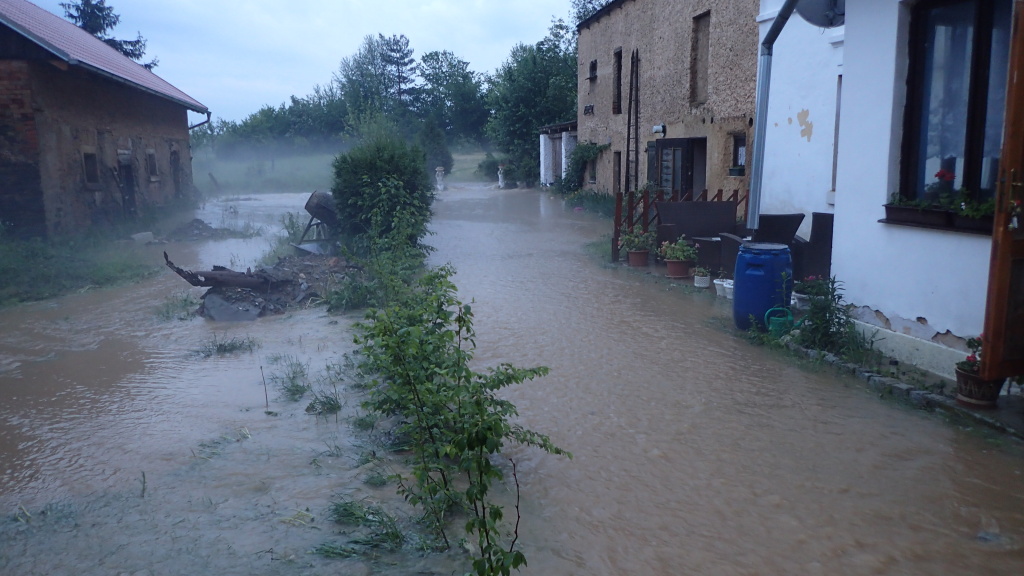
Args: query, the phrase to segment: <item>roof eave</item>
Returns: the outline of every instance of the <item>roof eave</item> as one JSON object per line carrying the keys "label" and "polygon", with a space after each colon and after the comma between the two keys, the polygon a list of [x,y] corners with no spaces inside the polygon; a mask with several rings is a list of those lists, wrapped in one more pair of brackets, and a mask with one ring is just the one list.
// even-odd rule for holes
{"label": "roof eave", "polygon": [[80,61],[70,61],[68,63],[105,77],[116,82],[150,94],[169,101],[173,102],[193,111],[204,114],[208,112],[208,108],[197,102],[190,102],[186,100],[173,97],[169,95],[149,88],[130,81],[122,77],[97,67],[85,63]]}
{"label": "roof eave", "polygon": [[198,102],[191,102],[156,91],[94,66],[85,63],[70,57],[68,53],[45,41],[0,13],[0,23],[9,27],[36,44],[62,61],[73,66],[78,66],[101,75],[116,82],[126,85],[180,105],[190,110],[205,114],[210,110]]}

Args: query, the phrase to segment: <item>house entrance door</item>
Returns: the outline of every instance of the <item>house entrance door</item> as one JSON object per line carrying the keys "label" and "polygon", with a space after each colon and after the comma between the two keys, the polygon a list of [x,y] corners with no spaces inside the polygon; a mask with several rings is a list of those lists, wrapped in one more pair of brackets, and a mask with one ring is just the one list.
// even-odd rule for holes
{"label": "house entrance door", "polygon": [[706,187],[706,164],[707,146],[705,138],[655,139],[653,155],[649,152],[648,179],[673,198],[684,198],[688,194],[697,195]]}
{"label": "house entrance door", "polygon": [[1024,212],[1024,101],[1024,0],[1015,0],[1006,111],[997,198],[983,340],[984,353],[982,357],[981,376],[987,379],[1024,375]]}
{"label": "house entrance door", "polygon": [[122,197],[122,206],[124,217],[128,219],[133,218],[137,215],[136,196],[136,181],[130,157],[125,158],[119,158],[118,169],[118,174]]}

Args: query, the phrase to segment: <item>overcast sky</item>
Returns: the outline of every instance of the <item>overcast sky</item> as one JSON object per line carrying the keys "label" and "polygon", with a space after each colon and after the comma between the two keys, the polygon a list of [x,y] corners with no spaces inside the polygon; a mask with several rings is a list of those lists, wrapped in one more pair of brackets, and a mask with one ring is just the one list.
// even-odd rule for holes
{"label": "overcast sky", "polygon": [[[570,0],[106,0],[122,18],[113,35],[120,39],[134,39],[138,31],[148,41],[146,59],[160,59],[154,72],[208,107],[216,118],[240,121],[266,104],[277,106],[293,96],[310,95],[315,85],[328,83],[342,58],[354,54],[367,34],[403,34],[409,38],[415,59],[432,50],[448,50],[470,63],[470,68],[478,72],[492,72],[504,62],[516,42],[531,44],[543,39],[553,18],[568,20]],[[62,0],[33,0],[37,5],[63,17]]]}

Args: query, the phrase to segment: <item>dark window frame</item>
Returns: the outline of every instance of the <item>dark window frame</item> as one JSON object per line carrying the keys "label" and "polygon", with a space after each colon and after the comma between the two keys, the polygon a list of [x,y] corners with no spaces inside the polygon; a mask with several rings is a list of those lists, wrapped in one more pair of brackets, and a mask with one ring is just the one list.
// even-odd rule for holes
{"label": "dark window frame", "polygon": [[83,174],[84,183],[90,188],[95,188],[101,185],[99,169],[99,161],[97,153],[94,151],[87,150],[82,152]]}
{"label": "dark window frame", "polygon": [[[992,196],[993,190],[982,190],[981,184],[986,122],[988,115],[988,96],[991,62],[991,46],[994,24],[994,3],[989,0],[923,0],[911,8],[908,61],[907,91],[901,152],[900,181],[899,189],[902,196],[909,199],[916,199],[926,194],[926,189],[919,189],[921,173],[921,147],[928,145],[922,136],[925,102],[929,36],[928,15],[933,10],[959,5],[972,5],[974,12],[973,28],[970,48],[970,66],[964,136],[962,187],[979,194],[979,199],[986,199]],[[942,160],[942,169],[950,170],[947,160]],[[930,175],[924,174],[926,183]]]}
{"label": "dark window frame", "polygon": [[146,149],[146,158],[147,174],[151,182],[152,181],[160,181],[160,175],[155,150],[151,149]]}
{"label": "dark window frame", "polygon": [[691,34],[690,83],[690,102],[694,107],[707,103],[710,97],[710,74],[711,60],[710,56],[711,38],[711,11],[710,10],[696,16],[692,19]]}
{"label": "dark window frame", "polygon": [[618,47],[613,52],[613,80],[612,111],[613,114],[622,114],[622,48]]}

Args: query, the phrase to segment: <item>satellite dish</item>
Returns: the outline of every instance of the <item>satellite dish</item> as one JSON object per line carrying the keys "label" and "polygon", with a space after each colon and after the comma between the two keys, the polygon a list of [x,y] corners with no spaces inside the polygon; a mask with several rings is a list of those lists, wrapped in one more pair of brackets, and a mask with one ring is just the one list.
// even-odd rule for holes
{"label": "satellite dish", "polygon": [[842,26],[845,21],[845,0],[799,0],[796,5],[795,9],[802,18],[811,24],[823,28],[831,28]]}

